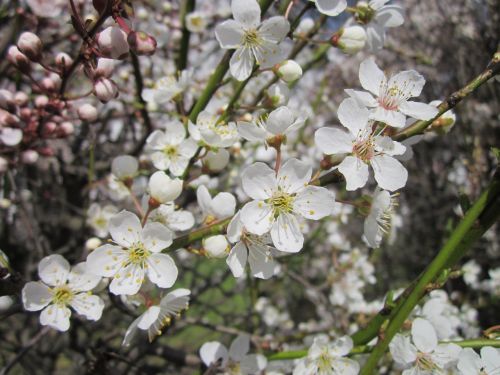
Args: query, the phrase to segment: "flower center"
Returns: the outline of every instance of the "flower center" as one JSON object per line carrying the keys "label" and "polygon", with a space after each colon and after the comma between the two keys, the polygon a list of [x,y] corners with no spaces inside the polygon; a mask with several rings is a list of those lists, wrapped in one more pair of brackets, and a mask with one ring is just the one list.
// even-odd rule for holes
{"label": "flower center", "polygon": [[362,3],[360,2],[356,8],[355,17],[355,19],[358,23],[366,25],[367,24],[372,20],[376,13],[376,11],[367,4],[366,3]]}
{"label": "flower center", "polygon": [[418,352],[417,354],[416,365],[419,369],[429,371],[436,370],[440,370],[439,366],[433,362],[432,358],[426,353]]}
{"label": "flower center", "polygon": [[273,214],[276,219],[280,214],[284,213],[288,213],[292,211],[293,207],[294,197],[286,192],[278,191],[273,197],[269,199],[268,203],[272,204],[273,210]]}
{"label": "flower center", "polygon": [[332,369],[332,357],[328,352],[325,348],[318,358],[318,362],[317,362],[319,373],[330,373]]}
{"label": "flower center", "polygon": [[357,140],[353,146],[353,154],[359,159],[368,164],[375,154],[374,145],[374,141],[372,137],[367,137],[369,138]]}
{"label": "flower center", "polygon": [[227,366],[228,373],[233,375],[237,375],[241,374],[241,368],[240,363],[229,361],[228,365]]}
{"label": "flower center", "polygon": [[243,34],[243,39],[242,43],[244,47],[248,47],[249,48],[257,46],[261,44],[261,40],[258,33],[256,29],[249,29],[251,30],[246,30],[244,36]]}
{"label": "flower center", "polygon": [[64,306],[68,304],[72,300],[73,296],[73,292],[66,286],[59,286],[61,287],[57,287],[52,290],[53,295],[52,299],[53,303],[59,305]]}
{"label": "flower center", "polygon": [[163,150],[163,153],[169,157],[172,158],[176,156],[178,152],[177,151],[177,146],[169,145],[167,146],[165,146]]}
{"label": "flower center", "polygon": [[129,264],[144,265],[147,259],[150,255],[150,253],[144,246],[141,242],[140,242],[133,245],[129,248],[129,257],[128,262]]}

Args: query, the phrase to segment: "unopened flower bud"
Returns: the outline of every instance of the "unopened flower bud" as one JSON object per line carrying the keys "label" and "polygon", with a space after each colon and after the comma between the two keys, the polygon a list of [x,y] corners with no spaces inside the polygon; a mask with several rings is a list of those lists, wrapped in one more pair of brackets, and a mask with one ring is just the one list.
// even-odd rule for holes
{"label": "unopened flower bud", "polygon": [[277,75],[284,81],[288,83],[293,82],[297,80],[301,77],[303,72],[301,67],[298,63],[293,60],[287,60],[277,65],[276,70]]}
{"label": "unopened flower bud", "polygon": [[16,104],[14,98],[14,97],[10,91],[4,89],[0,89],[0,108],[4,109],[10,112],[15,112],[16,110]]}
{"label": "unopened flower bud", "polygon": [[125,58],[128,54],[130,49],[127,40],[127,34],[123,30],[116,26],[110,26],[102,31],[97,38],[98,44],[102,54],[107,57],[115,59],[120,59]]}
{"label": "unopened flower bud", "polygon": [[74,127],[73,123],[69,122],[70,121],[65,121],[60,124],[60,129],[63,134],[63,135],[67,136],[73,134],[74,132]]}
{"label": "unopened flower bud", "polygon": [[34,164],[38,161],[39,157],[39,155],[37,151],[33,150],[25,150],[21,155],[21,159],[24,164]]}
{"label": "unopened flower bud", "polygon": [[20,51],[24,54],[31,60],[35,62],[41,61],[42,53],[42,43],[39,37],[33,33],[29,32],[23,32],[20,36],[17,44]]}
{"label": "unopened flower bud", "polygon": [[335,47],[341,49],[344,53],[351,54],[357,53],[359,51],[364,48],[366,41],[366,33],[364,29],[360,26],[352,26],[350,27],[342,28],[336,33],[332,36],[331,40],[331,44]]}
{"label": "unopened flower bud", "polygon": [[202,32],[206,29],[207,25],[207,19],[205,14],[201,12],[191,12],[193,13],[189,13],[186,17],[186,27],[190,32],[197,33]]}
{"label": "unopened flower bud", "polygon": [[161,171],[156,171],[150,178],[148,186],[148,191],[151,197],[161,204],[174,201],[178,197],[179,197],[182,191],[183,184],[182,180],[178,179],[171,179],[165,172]]}
{"label": "unopened flower bud", "polygon": [[44,107],[48,104],[49,100],[49,98],[48,97],[44,95],[41,95],[36,97],[34,103],[35,103],[35,107],[40,108]]}
{"label": "unopened flower bud", "polygon": [[98,79],[94,84],[94,93],[101,102],[105,103],[112,99],[116,98],[118,95],[118,89],[115,83],[111,80],[103,77]]}
{"label": "unopened flower bud", "polygon": [[20,92],[16,92],[14,96],[14,100],[17,105],[22,107],[27,105],[29,99],[28,95],[24,92],[18,91]]}
{"label": "unopened flower bud", "polygon": [[202,244],[203,248],[209,257],[218,258],[222,258],[227,256],[230,249],[229,243],[224,235],[217,235],[202,239]]}
{"label": "unopened flower bud", "polygon": [[295,34],[300,35],[305,35],[307,34],[314,28],[315,22],[312,18],[308,17],[301,19],[301,20],[295,31]]}
{"label": "unopened flower bud", "polygon": [[129,33],[127,38],[130,48],[133,51],[138,55],[144,55],[149,56],[154,54],[156,50],[157,44],[156,39],[144,32],[140,31],[137,32],[133,31]]}
{"label": "unopened flower bud", "polygon": [[111,167],[112,174],[118,179],[122,181],[133,179],[137,173],[139,164],[136,158],[132,156],[126,155],[122,155],[113,159]]}
{"label": "unopened flower bud", "polygon": [[7,56],[7,60],[12,64],[17,67],[20,71],[24,73],[28,73],[31,70],[30,61],[26,55],[25,55],[20,51],[19,50],[17,46],[12,46],[8,48]]}
{"label": "unopened flower bud", "polygon": [[95,121],[98,117],[98,113],[97,108],[90,104],[84,104],[78,108],[77,111],[78,115],[81,120],[91,122]]}
{"label": "unopened flower bud", "polygon": [[85,249],[88,251],[92,251],[96,249],[97,247],[101,246],[102,242],[99,238],[95,237],[91,237],[93,238],[89,238],[85,243]]}
{"label": "unopened flower bud", "polygon": [[218,172],[224,169],[228,164],[230,156],[229,152],[225,149],[220,148],[217,152],[209,151],[206,156],[203,160],[203,164],[205,168],[212,172]]}
{"label": "unopened flower bud", "polygon": [[52,121],[50,121],[43,124],[43,128],[42,131],[44,136],[49,136],[53,134],[56,130],[57,128],[57,124]]}
{"label": "unopened flower bud", "polygon": [[290,91],[287,85],[283,82],[279,82],[269,87],[266,93],[266,98],[265,103],[266,107],[270,107],[270,108],[282,106],[287,104],[290,95]]}
{"label": "unopened flower bud", "polygon": [[66,53],[65,52],[61,52],[57,54],[55,58],[55,62],[57,66],[64,70],[68,69],[71,66],[73,62],[72,58]]}
{"label": "unopened flower bud", "polygon": [[[432,122],[430,129],[441,135],[447,134],[453,127],[456,121],[456,116],[454,112],[450,110],[441,115],[441,116]],[[437,107],[441,104],[441,101],[437,100],[429,103],[431,105]]]}
{"label": "unopened flower bud", "polygon": [[116,64],[116,61],[112,59],[104,58],[99,58],[97,63],[97,67],[94,71],[94,77],[96,78],[105,77],[109,78],[111,76]]}

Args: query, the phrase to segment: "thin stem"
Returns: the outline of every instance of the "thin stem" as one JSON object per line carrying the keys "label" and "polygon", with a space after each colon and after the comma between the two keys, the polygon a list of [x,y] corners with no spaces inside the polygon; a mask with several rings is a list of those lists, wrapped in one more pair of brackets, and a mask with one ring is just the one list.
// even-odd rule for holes
{"label": "thin stem", "polygon": [[188,62],[189,43],[191,34],[186,25],[186,16],[190,13],[194,11],[195,7],[195,0],[184,0],[181,7],[180,16],[181,21],[182,25],[182,33],[181,44],[178,57],[176,63],[178,72],[187,68]]}

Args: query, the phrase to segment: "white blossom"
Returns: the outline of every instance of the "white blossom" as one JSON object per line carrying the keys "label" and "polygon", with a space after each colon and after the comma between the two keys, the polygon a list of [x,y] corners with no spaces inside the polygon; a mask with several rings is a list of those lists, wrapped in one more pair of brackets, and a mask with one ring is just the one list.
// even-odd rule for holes
{"label": "white blossom", "polygon": [[458,362],[457,367],[461,375],[496,375],[500,374],[500,350],[489,346],[481,347],[480,356],[472,348],[466,348],[462,351]]}
{"label": "white blossom", "polygon": [[223,148],[232,146],[239,138],[237,130],[236,123],[232,122],[228,123],[218,123],[218,116],[207,111],[202,111],[198,116],[195,124],[189,121],[188,126],[189,132],[192,138],[197,142],[202,141],[208,145],[214,147],[223,147]]}

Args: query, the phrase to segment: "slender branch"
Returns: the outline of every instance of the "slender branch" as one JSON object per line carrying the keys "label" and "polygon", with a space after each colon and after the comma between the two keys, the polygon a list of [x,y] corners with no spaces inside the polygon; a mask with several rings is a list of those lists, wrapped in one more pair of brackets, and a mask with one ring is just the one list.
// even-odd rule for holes
{"label": "slender branch", "polygon": [[480,74],[469,82],[466,86],[448,96],[438,107],[439,111],[435,117],[427,121],[419,121],[404,129],[397,133],[393,138],[398,141],[404,140],[412,136],[423,133],[435,120],[454,107],[465,98],[474,92],[491,78],[500,73],[500,52],[497,51],[485,70]]}
{"label": "slender branch", "polygon": [[186,16],[190,13],[194,11],[196,0],[184,0],[181,9],[180,13],[180,17],[182,24],[182,33],[181,44],[179,53],[177,61],[177,70],[181,71],[187,68],[188,62],[189,43],[191,34],[186,25]]}

